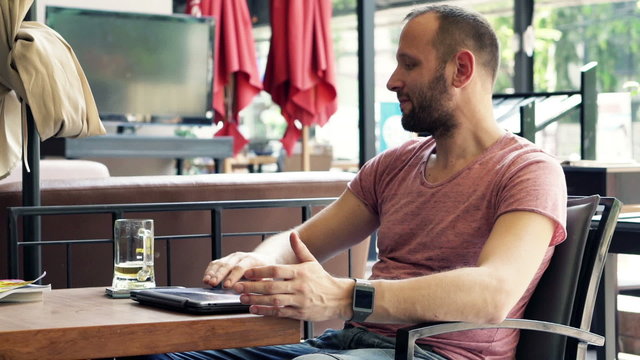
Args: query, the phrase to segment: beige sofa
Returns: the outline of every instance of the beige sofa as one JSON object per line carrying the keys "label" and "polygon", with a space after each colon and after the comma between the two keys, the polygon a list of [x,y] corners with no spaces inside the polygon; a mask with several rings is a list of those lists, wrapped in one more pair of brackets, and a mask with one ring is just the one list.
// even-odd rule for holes
{"label": "beige sofa", "polygon": [[[110,176],[109,169],[103,164],[98,162],[86,160],[49,159],[48,159],[41,160],[39,164],[40,168],[40,178],[45,180],[64,179],[74,179],[105,178]],[[0,179],[0,185],[12,183],[21,183],[23,174],[21,164],[17,165],[6,178]]]}

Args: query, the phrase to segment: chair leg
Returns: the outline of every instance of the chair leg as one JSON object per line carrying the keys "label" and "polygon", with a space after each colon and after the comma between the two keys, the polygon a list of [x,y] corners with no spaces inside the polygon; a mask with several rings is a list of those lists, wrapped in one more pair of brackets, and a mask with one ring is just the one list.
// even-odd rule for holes
{"label": "chair leg", "polygon": [[576,354],[576,360],[586,360],[587,356],[588,345],[587,344],[583,342],[579,342]]}
{"label": "chair leg", "polygon": [[601,291],[603,296],[601,297],[603,304],[602,311],[605,341],[603,357],[598,356],[598,359],[617,359],[618,348],[617,313],[617,255],[612,253],[607,255],[603,276],[602,287]]}

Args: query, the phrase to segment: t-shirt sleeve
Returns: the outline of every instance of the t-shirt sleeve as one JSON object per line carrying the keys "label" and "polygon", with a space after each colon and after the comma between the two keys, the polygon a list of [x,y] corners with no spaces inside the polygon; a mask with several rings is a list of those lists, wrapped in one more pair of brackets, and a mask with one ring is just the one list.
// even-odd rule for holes
{"label": "t-shirt sleeve", "polygon": [[361,201],[362,201],[372,214],[379,216],[378,207],[378,195],[376,191],[376,186],[377,181],[376,176],[376,170],[380,167],[380,163],[382,160],[382,153],[372,159],[366,162],[347,186],[350,191]]}
{"label": "t-shirt sleeve", "polygon": [[548,155],[541,152],[534,152],[523,156],[521,160],[513,164],[505,174],[498,199],[496,218],[510,211],[531,211],[548,217],[555,223],[555,227],[550,246],[554,246],[566,239],[566,210],[567,194],[565,177],[560,164]]}

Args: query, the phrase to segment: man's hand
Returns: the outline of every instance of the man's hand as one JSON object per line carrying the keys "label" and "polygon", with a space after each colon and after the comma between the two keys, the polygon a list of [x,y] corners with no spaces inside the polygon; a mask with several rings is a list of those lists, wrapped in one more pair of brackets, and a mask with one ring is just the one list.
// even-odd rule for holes
{"label": "man's hand", "polygon": [[203,278],[204,283],[212,286],[216,286],[222,283],[223,288],[230,288],[240,280],[247,269],[260,266],[265,266],[274,262],[264,255],[251,252],[236,252],[220,259],[211,261],[208,265]]}
{"label": "man's hand", "polygon": [[252,305],[249,310],[255,314],[284,317],[305,320],[318,321],[336,318],[349,319],[352,314],[351,306],[354,281],[350,279],[343,279],[335,278],[326,272],[300,239],[296,232],[290,232],[290,243],[299,263],[292,265],[274,265],[251,268],[244,272],[244,278],[248,280],[236,283],[233,287],[234,291],[242,294],[241,299],[242,303]]}

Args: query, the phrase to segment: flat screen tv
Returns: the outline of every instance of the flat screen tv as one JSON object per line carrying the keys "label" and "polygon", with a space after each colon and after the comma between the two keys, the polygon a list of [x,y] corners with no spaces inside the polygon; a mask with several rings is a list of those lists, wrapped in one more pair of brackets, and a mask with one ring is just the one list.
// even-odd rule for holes
{"label": "flat screen tv", "polygon": [[66,40],[74,51],[87,77],[102,119],[133,123],[211,124],[212,112],[213,50],[215,22],[213,18],[197,18],[184,15],[163,15],[92,10],[62,7],[46,7],[46,23]]}

